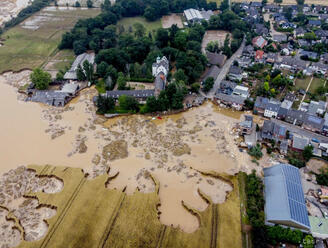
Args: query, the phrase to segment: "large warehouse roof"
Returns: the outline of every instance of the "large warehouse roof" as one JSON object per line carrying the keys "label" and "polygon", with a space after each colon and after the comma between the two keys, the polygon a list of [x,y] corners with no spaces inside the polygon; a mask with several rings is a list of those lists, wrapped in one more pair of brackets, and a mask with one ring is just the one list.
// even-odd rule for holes
{"label": "large warehouse roof", "polygon": [[190,21],[195,20],[199,20],[204,19],[199,10],[194,9],[190,8],[192,9],[188,9],[184,11],[184,14],[187,20]]}
{"label": "large warehouse roof", "polygon": [[310,230],[310,225],[302,187],[301,180],[298,168],[295,167],[288,164],[280,164],[264,169],[265,197],[265,207],[266,221],[275,224],[280,224],[307,230]]}

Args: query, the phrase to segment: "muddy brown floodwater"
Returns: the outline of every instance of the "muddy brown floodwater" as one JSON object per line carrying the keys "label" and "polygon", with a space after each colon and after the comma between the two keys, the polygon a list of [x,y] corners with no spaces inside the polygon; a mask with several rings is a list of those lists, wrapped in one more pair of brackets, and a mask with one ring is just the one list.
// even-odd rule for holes
{"label": "muddy brown floodwater", "polygon": [[194,232],[199,226],[197,218],[191,214],[183,207],[182,202],[191,207],[203,211],[208,205],[198,194],[199,190],[210,197],[214,203],[223,203],[227,195],[232,189],[230,185],[220,179],[205,175],[201,172],[213,172],[232,174],[242,171],[249,172],[253,169],[261,169],[251,162],[248,155],[239,151],[235,141],[238,137],[233,131],[235,123],[241,118],[241,113],[221,109],[210,103],[206,103],[200,107],[178,114],[156,119],[146,116],[137,115],[120,117],[108,120],[95,114],[95,108],[91,100],[96,93],[94,88],[85,90],[65,108],[55,108],[34,103],[27,103],[17,99],[17,88],[22,81],[22,75],[28,76],[29,72],[24,71],[19,74],[5,74],[0,76],[0,112],[1,116],[0,129],[0,174],[22,165],[35,164],[47,164],[82,168],[90,180],[101,174],[118,175],[106,185],[109,189],[125,190],[129,195],[138,190],[145,193],[153,192],[156,188],[150,174],[159,182],[160,186],[159,194],[161,203],[159,209],[161,213],[160,218],[161,222],[167,225],[179,226],[183,230],[187,232]]}

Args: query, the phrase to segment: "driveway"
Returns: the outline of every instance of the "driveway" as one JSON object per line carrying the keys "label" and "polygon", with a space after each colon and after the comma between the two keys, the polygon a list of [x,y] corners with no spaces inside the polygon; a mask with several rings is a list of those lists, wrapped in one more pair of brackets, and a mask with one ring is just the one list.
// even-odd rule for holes
{"label": "driveway", "polygon": [[237,51],[229,58],[221,69],[221,70],[218,76],[215,81],[213,88],[207,93],[206,97],[209,98],[213,98],[219,87],[222,80],[224,80],[229,71],[230,67],[235,59],[239,57],[240,57],[245,46],[245,38]]}

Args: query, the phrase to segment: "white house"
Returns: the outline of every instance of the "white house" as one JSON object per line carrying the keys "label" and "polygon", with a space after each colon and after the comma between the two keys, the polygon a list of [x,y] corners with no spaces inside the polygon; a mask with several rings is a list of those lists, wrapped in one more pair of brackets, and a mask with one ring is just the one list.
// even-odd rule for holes
{"label": "white house", "polygon": [[248,87],[243,86],[239,85],[237,85],[234,89],[232,94],[240,96],[246,99],[247,98],[249,97],[249,91]]}
{"label": "white house", "polygon": [[158,74],[163,73],[165,76],[166,77],[169,71],[169,63],[168,59],[164,56],[162,58],[158,57],[157,58],[156,62],[152,64],[152,74],[155,78]]}
{"label": "white house", "polygon": [[270,99],[269,103],[267,104],[264,112],[264,116],[270,118],[276,118],[278,114],[279,109],[281,105],[281,102],[277,101],[274,100],[276,99]]}

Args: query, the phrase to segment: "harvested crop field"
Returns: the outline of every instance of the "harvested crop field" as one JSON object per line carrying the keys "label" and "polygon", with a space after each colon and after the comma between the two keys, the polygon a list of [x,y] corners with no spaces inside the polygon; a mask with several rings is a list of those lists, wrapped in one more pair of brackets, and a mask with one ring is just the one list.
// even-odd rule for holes
{"label": "harvested crop field", "polygon": [[65,8],[47,7],[29,18],[19,25],[9,30],[1,35],[3,46],[0,47],[0,72],[9,71],[7,70],[18,71],[25,69],[32,69],[45,63],[54,55],[63,33],[71,29],[77,21],[78,19],[92,17],[100,13],[100,9],[83,9]]}
{"label": "harvested crop field", "polygon": [[[38,176],[47,177],[54,176],[63,180],[64,187],[61,191],[51,195],[41,192],[36,193],[26,192],[25,198],[32,199],[45,206],[53,206],[56,210],[56,214],[40,215],[47,218],[47,233],[41,239],[32,241],[23,240],[19,235],[20,230],[23,230],[19,222],[15,223],[17,232],[12,241],[21,248],[55,247],[59,248],[76,247],[195,247],[242,247],[239,189],[237,176],[220,176],[221,180],[230,184],[233,189],[224,204],[214,204],[207,195],[200,191],[203,200],[208,206],[203,212],[189,207],[185,202],[184,206],[186,210],[195,215],[201,226],[193,233],[186,233],[179,229],[161,224],[158,218],[159,212],[158,207],[161,203],[157,193],[159,189],[158,182],[154,179],[156,190],[152,193],[145,194],[138,191],[128,195],[120,190],[111,190],[104,187],[113,179],[104,174],[91,180],[87,179],[81,169],[77,169],[65,167],[56,167],[48,166],[29,166],[30,170],[36,170]],[[2,216],[8,216],[7,212],[1,211],[0,216],[0,224]],[[14,220],[16,216],[15,210],[11,215]],[[35,203],[31,209],[37,209]],[[21,211],[21,205],[17,211]],[[42,223],[41,219],[38,223]]]}
{"label": "harvested crop field", "polygon": [[172,15],[164,16],[163,16],[161,20],[162,23],[162,27],[165,28],[169,28],[173,25],[176,24],[179,28],[183,28],[182,19],[181,20],[181,15],[177,14],[170,14]]}
{"label": "harvested crop field", "polygon": [[206,32],[203,39],[202,44],[202,50],[205,54],[205,50],[208,43],[212,41],[217,41],[220,47],[224,45],[224,41],[226,37],[227,33],[228,34],[232,35],[229,32],[221,30],[208,30],[210,31],[206,31]]}

